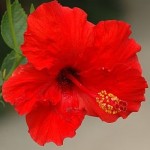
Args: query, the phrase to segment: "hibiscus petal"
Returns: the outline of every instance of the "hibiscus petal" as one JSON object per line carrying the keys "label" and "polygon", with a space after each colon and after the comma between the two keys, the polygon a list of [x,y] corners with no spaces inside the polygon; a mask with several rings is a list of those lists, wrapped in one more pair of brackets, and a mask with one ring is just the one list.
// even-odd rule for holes
{"label": "hibiscus petal", "polygon": [[[144,95],[145,91],[145,88],[147,88],[147,84],[145,80],[137,70],[133,69],[128,69],[121,66],[119,68],[119,66],[113,71],[112,76],[115,77],[111,79],[116,81],[112,84],[108,85],[108,87],[111,93],[115,94],[120,99],[127,102],[127,110],[123,112],[118,113],[116,116],[120,117],[125,118],[132,112],[137,112],[139,109],[141,105],[141,102],[145,99]],[[115,117],[112,115],[108,118],[108,122],[110,118]]]}
{"label": "hibiscus petal", "polygon": [[[25,64],[27,65],[22,65],[17,68],[13,74],[4,84],[2,90],[5,101],[10,103],[15,106],[15,108],[18,112],[20,114],[24,114],[30,112],[33,107],[34,107],[36,102],[39,101],[43,101],[48,98],[47,97],[47,96],[44,97],[43,94],[48,88],[51,84],[49,81],[52,81],[50,76],[47,72],[46,70],[39,71],[34,68],[31,64]],[[52,99],[53,103],[57,103],[60,99]]]}
{"label": "hibiscus petal", "polygon": [[107,93],[110,93],[116,96],[121,100],[125,101],[127,104],[127,110],[125,111],[119,112],[115,114],[110,114],[106,112],[100,107],[99,108],[99,103],[96,102],[96,99],[94,99],[85,95],[80,95],[85,99],[83,100],[81,99],[82,104],[81,102],[82,107],[86,109],[88,115],[98,116],[104,121],[108,122],[112,122],[116,121],[119,117],[125,118],[132,112],[137,112],[141,106],[141,102],[145,99],[144,95],[145,91],[145,88],[147,88],[147,84],[145,80],[141,75],[141,72],[137,69],[132,68],[132,66],[125,65],[121,64],[122,65],[117,65],[111,70],[104,69],[104,70],[95,71],[94,74],[95,72],[93,79],[91,76],[90,82],[85,80],[84,81],[84,85],[89,88],[90,88],[90,91],[100,92],[105,89]]}
{"label": "hibiscus petal", "polygon": [[28,59],[36,68],[41,69],[47,67],[45,68],[50,68],[54,63],[55,61],[55,67],[57,66],[57,62],[59,62],[59,66],[71,63],[73,63],[72,59],[72,57],[74,61],[78,55],[82,55],[82,51],[86,50],[85,47],[88,47],[91,43],[91,35],[93,24],[88,22],[87,21],[87,17],[86,13],[82,10],[78,8],[74,8],[72,9],[68,7],[62,7],[57,1],[53,1],[53,2],[43,4],[36,9],[28,18],[28,26],[27,30],[25,34],[25,41],[21,48],[22,49],[24,54]]}
{"label": "hibiscus petal", "polygon": [[45,103],[44,105],[40,104],[39,105],[37,108],[27,115],[26,120],[29,128],[29,132],[31,136],[38,144],[43,145],[48,142],[53,142],[57,145],[62,145],[63,143],[64,138],[71,137],[72,137],[75,135],[75,131],[80,125],[85,115],[83,111],[80,111],[77,107],[77,103],[75,98],[67,94],[66,96],[66,94],[64,95],[63,95],[61,103],[57,106],[53,106],[47,103],[48,104]]}
{"label": "hibiscus petal", "polygon": [[86,111],[86,115],[98,117],[103,121],[108,122],[108,123],[115,122],[119,117],[119,115],[118,114],[114,115],[106,113],[105,111],[101,109],[96,101],[96,99],[89,97],[89,96],[82,93],[80,93],[79,96],[80,98],[81,96],[80,101],[80,107],[85,109]]}
{"label": "hibiscus petal", "polygon": [[119,65],[115,67],[112,72],[112,78],[111,80],[115,79],[115,80],[114,84],[111,85],[111,89],[122,99],[125,99],[126,101],[137,102],[143,101],[145,98],[144,99],[145,88],[147,88],[147,83],[143,77],[142,76],[140,71],[133,68],[130,68],[130,65],[129,67],[124,65]]}
{"label": "hibiscus petal", "polygon": [[98,23],[95,27],[95,46],[97,47],[98,51],[98,53],[100,57],[97,61],[98,63],[101,59],[100,64],[101,62],[100,66],[107,67],[111,67],[115,65],[117,63],[122,63],[126,62],[127,64],[128,59],[129,59],[135,55],[141,49],[140,45],[137,44],[134,39],[130,39],[129,36],[131,34],[130,27],[128,24],[122,21],[108,20],[110,21],[102,21]]}

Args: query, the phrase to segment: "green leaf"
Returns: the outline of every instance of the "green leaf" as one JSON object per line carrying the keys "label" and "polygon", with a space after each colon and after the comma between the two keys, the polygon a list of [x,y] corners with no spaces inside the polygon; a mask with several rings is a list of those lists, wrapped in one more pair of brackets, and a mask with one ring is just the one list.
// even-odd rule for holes
{"label": "green leaf", "polygon": [[20,62],[20,64],[26,64],[27,62],[27,58],[25,57],[24,56]]}
{"label": "green leaf", "polygon": [[10,51],[12,52],[8,54],[5,58],[2,64],[1,68],[2,76],[2,80],[6,80],[5,79],[9,73],[12,69],[12,67],[16,60],[16,55],[15,51]]}
{"label": "green leaf", "polygon": [[35,11],[35,8],[33,2],[30,7],[30,14]]}
{"label": "green leaf", "polygon": [[[15,50],[20,52],[20,46],[23,42],[23,35],[26,29],[26,22],[27,16],[25,12],[21,6],[21,4],[16,0],[11,6],[8,12],[8,9],[3,16],[1,24],[1,33],[3,38],[6,43],[10,48],[15,49]],[[14,35],[13,33],[14,30]],[[11,14],[11,18],[10,16]]]}
{"label": "green leaf", "polygon": [[1,68],[0,72],[1,70],[2,76],[2,80],[4,81],[8,79],[19,64],[23,64],[26,63],[26,58],[19,54],[14,51],[10,51],[12,52],[8,54],[5,58],[2,64]]}
{"label": "green leaf", "polygon": [[[2,106],[4,109],[5,105],[1,92],[0,95],[0,106]],[[0,108],[1,108],[2,107],[0,107]]]}
{"label": "green leaf", "polygon": [[3,82],[2,72],[0,70],[0,88],[2,86]]}
{"label": "green leaf", "polygon": [[0,71],[0,107],[2,105],[3,108],[5,105],[4,100],[3,102],[2,91],[2,83],[3,85],[2,73]]}

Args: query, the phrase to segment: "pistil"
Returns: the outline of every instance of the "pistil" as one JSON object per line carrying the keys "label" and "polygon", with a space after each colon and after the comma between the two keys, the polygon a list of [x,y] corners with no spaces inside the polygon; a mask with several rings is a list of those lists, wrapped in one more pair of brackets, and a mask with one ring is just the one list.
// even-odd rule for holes
{"label": "pistil", "polygon": [[97,103],[102,110],[109,114],[113,114],[114,115],[118,113],[123,112],[127,110],[127,102],[120,99],[118,97],[111,93],[109,93],[105,90],[102,90],[96,94],[91,91],[88,89],[81,83],[72,75],[71,74],[67,74],[67,78],[82,91],[88,95],[92,98],[94,98]]}

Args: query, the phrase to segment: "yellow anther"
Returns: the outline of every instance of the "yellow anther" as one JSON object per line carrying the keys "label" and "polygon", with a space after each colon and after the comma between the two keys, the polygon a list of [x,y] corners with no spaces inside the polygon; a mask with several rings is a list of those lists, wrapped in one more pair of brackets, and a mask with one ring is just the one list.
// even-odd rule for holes
{"label": "yellow anther", "polygon": [[[127,109],[126,106],[126,102],[119,99],[118,97],[111,93],[107,93],[106,90],[101,90],[103,91],[99,92],[97,97],[96,98],[96,102],[100,105],[98,106],[106,112],[106,113],[111,114],[116,114],[122,111],[125,111]],[[121,103],[119,102],[123,102],[123,104]]]}

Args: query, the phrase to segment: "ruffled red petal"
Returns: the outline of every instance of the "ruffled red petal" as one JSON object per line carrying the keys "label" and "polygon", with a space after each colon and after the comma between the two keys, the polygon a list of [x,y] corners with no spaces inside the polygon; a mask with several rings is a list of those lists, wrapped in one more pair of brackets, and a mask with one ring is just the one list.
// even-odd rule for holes
{"label": "ruffled red petal", "polygon": [[111,70],[107,70],[107,69],[96,71],[95,69],[95,75],[89,82],[88,77],[86,82],[84,79],[84,85],[89,88],[90,88],[90,91],[97,91],[97,93],[103,90],[105,90],[109,93],[111,93],[118,97],[120,99],[127,102],[127,110],[123,112],[115,114],[110,114],[101,109],[96,101],[96,99],[93,99],[86,95],[80,94],[83,99],[81,102],[82,107],[85,107],[87,111],[87,114],[90,115],[98,116],[104,121],[108,122],[112,122],[116,121],[119,117],[126,118],[131,112],[135,112],[138,111],[141,105],[141,102],[145,99],[144,95],[145,91],[145,88],[147,88],[147,84],[145,80],[141,75],[141,71],[132,68],[132,67],[124,65],[117,65]]}
{"label": "ruffled red petal", "polygon": [[74,95],[70,95],[70,93],[66,94],[65,92],[65,95],[62,96],[62,99],[61,103],[57,106],[53,106],[48,103],[39,104],[37,108],[27,115],[26,120],[29,128],[29,132],[31,136],[38,144],[43,145],[48,142],[53,142],[57,145],[62,145],[63,143],[64,138],[71,137],[73,137],[75,135],[75,131],[80,125],[83,119],[85,114],[84,111],[79,110],[77,106],[78,106],[78,102],[75,96]]}
{"label": "ruffled red petal", "polygon": [[[57,92],[54,88],[55,87],[56,87],[54,83],[53,85],[53,76],[52,76],[45,70],[39,71],[34,68],[31,64],[25,64],[27,65],[22,65],[17,68],[13,74],[4,84],[2,89],[2,93],[5,100],[5,101],[10,103],[15,106],[15,108],[18,112],[20,114],[24,114],[29,112],[36,106],[36,102],[39,101],[49,101],[54,104],[59,102],[61,98],[61,93],[58,89]],[[57,96],[54,96],[54,92],[55,94]],[[53,88],[54,90],[52,90],[52,86]],[[52,96],[51,98],[50,100],[50,96]],[[51,89],[51,94],[50,92]]]}
{"label": "ruffled red petal", "polygon": [[75,62],[71,60],[78,60],[79,55],[83,53],[91,43],[92,35],[91,37],[93,27],[92,23],[87,22],[87,17],[86,13],[82,10],[78,8],[74,8],[72,9],[68,7],[63,7],[56,1],[51,1],[53,2],[43,4],[36,9],[28,18],[28,25],[27,30],[24,37],[25,41],[21,48],[23,53],[34,66],[39,69],[46,68],[51,68],[55,64],[56,68],[63,66],[71,66]]}
{"label": "ruffled red petal", "polygon": [[98,52],[97,52],[100,57],[101,58],[97,59],[96,64],[100,64],[99,65],[104,67],[109,68],[113,67],[117,63],[128,63],[128,62],[131,58],[131,57],[135,56],[137,52],[141,49],[140,45],[136,43],[134,39],[130,39],[129,36],[131,33],[130,29],[130,25],[122,21],[110,20],[106,21],[102,21],[98,23],[95,27],[95,45]]}

